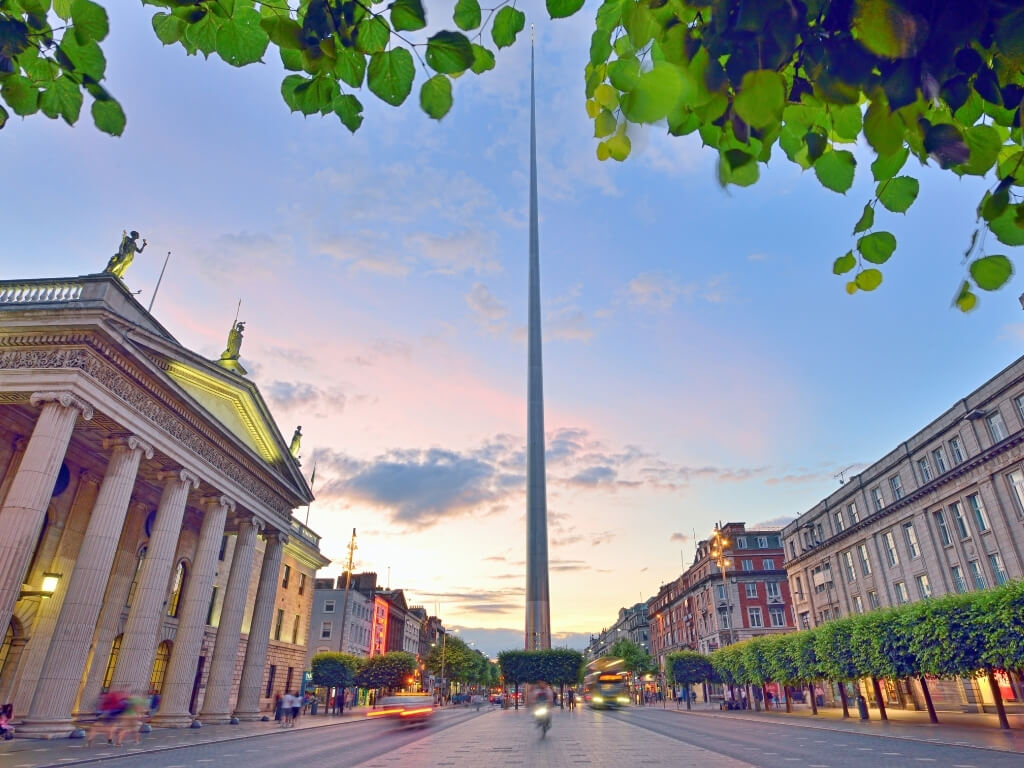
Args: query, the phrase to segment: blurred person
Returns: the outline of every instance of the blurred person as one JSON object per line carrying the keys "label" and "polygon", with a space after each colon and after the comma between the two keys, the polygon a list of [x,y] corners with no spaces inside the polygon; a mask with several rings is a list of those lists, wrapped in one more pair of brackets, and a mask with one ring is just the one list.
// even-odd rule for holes
{"label": "blurred person", "polygon": [[303,700],[301,696],[296,692],[292,697],[291,727],[293,727],[299,716],[301,709]]}
{"label": "blurred person", "polygon": [[285,692],[282,698],[281,705],[281,727],[285,728],[290,727],[292,718],[293,698],[291,693]]}
{"label": "blurred person", "polygon": [[148,717],[148,700],[141,696],[126,697],[114,729],[115,735],[115,746],[122,746],[124,735],[128,733],[134,733],[134,744],[140,744],[140,728],[142,724]]}

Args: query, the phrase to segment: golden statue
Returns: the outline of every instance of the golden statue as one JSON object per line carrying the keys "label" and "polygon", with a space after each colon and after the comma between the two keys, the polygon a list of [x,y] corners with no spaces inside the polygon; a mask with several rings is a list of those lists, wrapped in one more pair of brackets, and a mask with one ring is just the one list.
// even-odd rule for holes
{"label": "golden statue", "polygon": [[243,336],[245,321],[240,321],[235,324],[229,334],[226,348],[216,362],[222,367],[244,376],[248,373],[239,362],[240,352],[240,348]]}
{"label": "golden statue", "polygon": [[127,232],[123,231],[122,238],[118,251],[109,260],[104,272],[112,274],[122,280],[125,272],[132,262],[136,253],[141,254],[148,243],[144,237],[140,247],[137,243],[140,234],[136,231]]}
{"label": "golden statue", "polygon": [[294,458],[298,458],[300,449],[302,434],[300,424],[296,429],[292,437],[289,449],[290,453]]}

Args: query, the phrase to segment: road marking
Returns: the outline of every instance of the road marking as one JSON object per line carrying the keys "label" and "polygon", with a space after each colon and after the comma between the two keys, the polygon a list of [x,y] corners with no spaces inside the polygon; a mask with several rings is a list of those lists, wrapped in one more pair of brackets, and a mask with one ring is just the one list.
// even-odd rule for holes
{"label": "road marking", "polygon": [[899,756],[902,754],[899,752],[884,752],[881,754],[888,756]]}
{"label": "road marking", "polygon": [[916,762],[917,761],[924,762],[935,762],[936,760],[935,758],[921,757],[915,757]]}
{"label": "road marking", "polygon": [[873,751],[873,748],[869,748],[861,747],[862,748],[857,748],[859,752],[860,751]]}

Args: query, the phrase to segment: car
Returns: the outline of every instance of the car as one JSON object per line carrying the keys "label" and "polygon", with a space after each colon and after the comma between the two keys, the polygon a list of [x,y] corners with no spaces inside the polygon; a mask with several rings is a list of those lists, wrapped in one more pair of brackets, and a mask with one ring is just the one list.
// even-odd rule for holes
{"label": "car", "polygon": [[380,698],[377,702],[377,708],[371,710],[366,713],[367,718],[393,720],[402,726],[411,725],[417,725],[424,726],[428,724],[434,712],[434,703],[432,695],[420,693],[403,693]]}

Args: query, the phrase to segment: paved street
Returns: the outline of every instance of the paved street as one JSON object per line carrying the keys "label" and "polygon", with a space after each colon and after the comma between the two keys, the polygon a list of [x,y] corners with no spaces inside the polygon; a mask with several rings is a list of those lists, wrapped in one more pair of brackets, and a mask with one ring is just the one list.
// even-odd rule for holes
{"label": "paved street", "polygon": [[819,768],[853,768],[936,764],[956,768],[1000,768],[1021,765],[1020,753],[929,742],[944,735],[941,729],[930,730],[919,738],[859,733],[815,725],[811,727],[788,723],[760,722],[723,715],[681,714],[670,709],[633,708],[617,712],[556,712],[552,730],[542,742],[527,712],[485,710],[481,713],[459,708],[439,712],[430,728],[401,729],[388,722],[358,720],[350,723],[290,731],[270,729],[262,734],[185,747],[202,734],[181,730],[177,743],[160,747],[155,737],[138,748],[98,746],[88,749],[80,742],[33,742],[39,746],[7,754],[0,744],[0,768],[37,768],[87,763],[129,767],[178,768],[207,765],[230,766],[250,764],[262,768],[293,768],[297,763],[330,765],[334,768],[466,768],[482,766],[564,768],[619,768],[625,765],[734,768],[771,767],[788,764]]}

